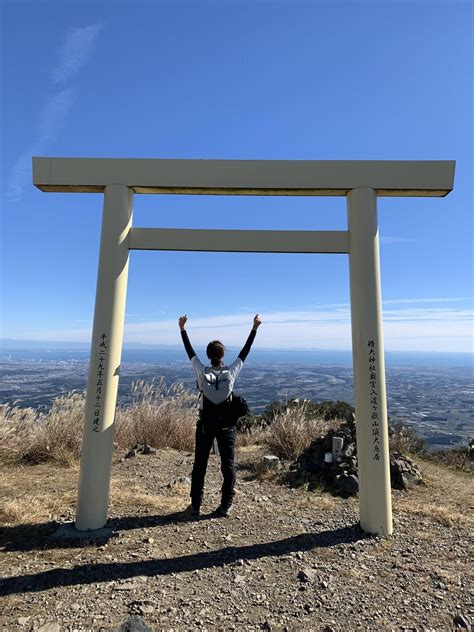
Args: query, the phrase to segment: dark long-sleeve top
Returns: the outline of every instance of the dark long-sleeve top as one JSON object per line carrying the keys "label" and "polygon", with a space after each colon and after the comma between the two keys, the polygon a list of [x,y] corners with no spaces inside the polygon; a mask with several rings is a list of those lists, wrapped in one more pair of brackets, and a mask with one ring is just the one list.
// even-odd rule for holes
{"label": "dark long-sleeve top", "polygon": [[[244,362],[248,355],[250,351],[251,347],[256,335],[256,330],[252,329],[245,344],[237,356]],[[181,330],[181,334],[184,346],[190,360],[196,355],[196,354],[191,344],[186,330]]]}
{"label": "dark long-sleeve top", "polygon": [[192,359],[192,357],[196,356],[196,354],[191,344],[186,330],[182,329],[181,331],[181,335],[185,349],[187,353],[190,360]]}

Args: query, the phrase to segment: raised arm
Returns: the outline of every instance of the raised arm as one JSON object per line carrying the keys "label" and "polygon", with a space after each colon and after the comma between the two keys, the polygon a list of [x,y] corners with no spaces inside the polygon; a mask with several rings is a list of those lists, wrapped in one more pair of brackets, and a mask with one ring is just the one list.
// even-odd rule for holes
{"label": "raised arm", "polygon": [[187,320],[187,316],[186,315],[179,317],[179,325],[184,346],[190,360],[191,360],[196,354],[189,340],[189,338],[185,329],[185,325]]}
{"label": "raised arm", "polygon": [[261,319],[260,319],[258,314],[255,315],[253,323],[253,327],[246,342],[244,346],[238,355],[238,357],[244,362],[249,353],[253,342],[255,338],[257,330],[261,323]]}

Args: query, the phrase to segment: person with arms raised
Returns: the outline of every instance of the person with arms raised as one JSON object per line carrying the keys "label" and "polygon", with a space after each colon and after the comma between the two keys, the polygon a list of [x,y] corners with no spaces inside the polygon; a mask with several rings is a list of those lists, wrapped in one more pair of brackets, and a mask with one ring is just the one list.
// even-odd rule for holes
{"label": "person with arms raised", "polygon": [[218,443],[223,479],[220,507],[216,511],[218,516],[228,517],[232,508],[236,475],[234,462],[235,456],[236,421],[232,407],[233,387],[246,359],[256,335],[257,330],[262,321],[257,313],[253,321],[253,327],[244,346],[234,361],[228,366],[224,365],[225,346],[219,340],[212,340],[207,346],[206,353],[212,366],[206,366],[200,362],[191,344],[185,327],[187,320],[187,315],[179,317],[179,325],[184,346],[190,360],[201,394],[199,416],[196,428],[195,459],[192,472],[191,493],[191,507],[186,511],[193,517],[199,517],[203,496],[204,482],[210,451],[215,437]]}

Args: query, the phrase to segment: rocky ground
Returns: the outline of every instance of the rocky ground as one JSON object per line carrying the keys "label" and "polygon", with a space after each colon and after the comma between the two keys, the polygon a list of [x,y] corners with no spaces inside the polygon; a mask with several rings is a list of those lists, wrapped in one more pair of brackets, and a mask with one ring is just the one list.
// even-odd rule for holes
{"label": "rocky ground", "polygon": [[427,463],[420,464],[426,484],[405,492],[393,491],[394,535],[388,538],[368,537],[358,528],[358,499],[342,499],[301,487],[292,489],[278,481],[278,474],[264,476],[257,474],[263,453],[260,447],[251,447],[238,450],[238,480],[234,511],[229,518],[213,518],[211,513],[219,503],[220,475],[218,457],[211,455],[203,516],[197,521],[183,520],[182,512],[188,504],[189,487],[185,477],[190,475],[193,455],[169,450],[113,462],[110,514],[115,531],[111,538],[97,541],[69,541],[52,538],[60,523],[73,519],[78,467],[64,468],[48,465],[0,470],[0,492],[4,500],[0,509],[1,533],[0,629],[49,632],[133,630],[335,630],[432,630],[469,629],[474,617],[471,535],[473,531],[472,477]]}

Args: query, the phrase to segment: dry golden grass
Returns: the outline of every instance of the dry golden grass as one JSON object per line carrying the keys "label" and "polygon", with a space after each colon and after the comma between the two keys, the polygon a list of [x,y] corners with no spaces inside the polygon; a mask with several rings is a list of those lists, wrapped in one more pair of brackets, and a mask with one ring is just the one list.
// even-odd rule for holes
{"label": "dry golden grass", "polygon": [[[44,524],[60,515],[68,514],[73,515],[75,511],[79,473],[78,465],[66,468],[54,463],[44,463],[33,466],[5,465],[0,468],[0,496],[2,500],[0,507],[0,526],[13,526],[21,524]],[[150,509],[157,513],[169,513],[183,510],[189,503],[189,485],[177,484],[162,494],[152,493],[139,481],[131,481],[128,477],[112,475],[110,487],[110,514],[129,513],[131,508]]]}
{"label": "dry golden grass", "polygon": [[152,510],[153,513],[164,514],[171,513],[184,510],[189,503],[189,487],[185,489],[185,486],[176,486],[171,490],[169,494],[156,494],[145,490],[143,486],[138,483],[132,485],[121,479],[112,479],[110,493],[110,514],[129,513],[131,507]]}
{"label": "dry golden grass", "polygon": [[437,522],[446,527],[474,526],[473,521],[465,514],[458,512],[453,512],[452,508],[441,507],[435,503],[426,503],[421,506],[415,503],[409,504],[405,502],[403,508],[406,513],[422,517],[426,517]]}
{"label": "dry golden grass", "polygon": [[303,511],[308,508],[316,513],[322,511],[327,510],[332,508],[340,503],[340,500],[328,494],[321,494],[307,493],[303,488],[300,493],[293,496],[294,500],[292,510],[296,513]]}
{"label": "dry golden grass", "polygon": [[474,519],[472,509],[472,500],[474,493],[474,479],[471,474],[455,471],[443,466],[438,465],[425,460],[417,460],[425,482],[424,486],[412,488],[409,494],[400,494],[393,500],[397,511],[433,520],[446,527],[467,527],[474,531]]}
{"label": "dry golden grass", "polygon": [[163,378],[157,383],[147,384],[143,381],[136,382],[132,386],[133,403],[125,408],[118,408],[116,416],[115,442],[124,449],[137,444],[145,444],[158,448],[170,447],[179,450],[189,451],[194,449],[197,394],[185,389],[182,384],[176,383],[167,388]]}
{"label": "dry golden grass", "polygon": [[79,457],[81,443],[85,400],[83,394],[73,392],[67,395],[55,399],[51,409],[48,414],[41,414],[30,408],[22,409],[15,406],[6,405],[0,406],[0,463],[27,463],[34,464],[46,461],[54,461],[65,465],[69,464]]}
{"label": "dry golden grass", "polygon": [[[82,441],[85,403],[85,392],[72,392],[54,400],[50,412],[41,414],[30,408],[24,409],[8,405],[0,406],[0,463],[36,464],[50,461],[69,466],[79,459]],[[150,445],[158,448],[171,447],[180,450],[192,450],[194,445],[196,410],[196,395],[179,384],[174,384],[167,388],[162,378],[158,383],[146,384],[142,381],[132,384],[133,403],[129,406],[117,409],[115,424],[115,446],[123,450],[128,449],[137,443]]]}
{"label": "dry golden grass", "polygon": [[2,500],[0,508],[0,522],[3,526],[21,524],[36,524],[45,522],[62,512],[73,509],[76,501],[77,488],[78,468],[74,467],[66,469],[57,465],[47,463],[32,467],[13,465],[0,467],[0,496]]}
{"label": "dry golden grass", "polygon": [[54,400],[50,411],[46,414],[41,414],[30,408],[26,409],[21,409],[15,406],[5,405],[0,408],[0,463],[24,463],[35,464],[47,461],[52,461],[65,465],[69,465],[79,457],[82,438],[85,398],[83,393],[72,392],[67,395],[59,397]]}
{"label": "dry golden grass", "polygon": [[[50,461],[69,466],[78,461],[81,449],[85,403],[85,392],[73,392],[54,400],[51,410],[45,414],[41,414],[32,409],[23,409],[7,405],[0,407],[0,463],[36,464]],[[150,384],[140,381],[132,384],[132,404],[117,408],[115,420],[115,446],[122,450],[128,450],[136,444],[145,444],[158,448],[170,448],[189,451],[194,449],[197,397],[195,393],[185,389],[182,384],[176,383],[167,388],[164,378]],[[317,435],[327,430],[331,425],[336,426],[338,422],[328,422],[318,419],[308,419],[306,412],[307,405],[304,401],[299,407],[291,408],[288,412],[277,415],[269,428],[256,428],[251,432],[237,435],[237,447],[264,445],[274,454],[286,460],[295,459]]]}
{"label": "dry golden grass", "polygon": [[267,430],[264,442],[272,454],[286,460],[295,460],[310,444],[316,437],[326,433],[328,429],[338,427],[341,422],[336,420],[334,421],[325,421],[324,419],[312,418],[307,418],[307,402],[302,401],[298,406],[289,408],[285,411],[276,415]]}

